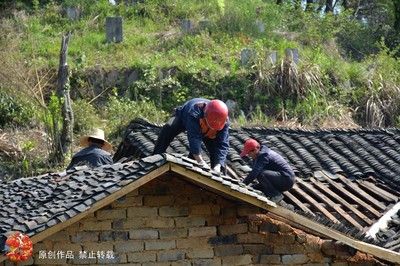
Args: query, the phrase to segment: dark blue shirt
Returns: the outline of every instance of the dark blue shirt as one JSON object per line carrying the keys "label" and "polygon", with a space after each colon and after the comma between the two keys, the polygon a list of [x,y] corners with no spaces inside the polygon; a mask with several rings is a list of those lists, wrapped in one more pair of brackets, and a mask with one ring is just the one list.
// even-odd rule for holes
{"label": "dark blue shirt", "polygon": [[113,162],[111,154],[95,145],[91,145],[81,150],[73,156],[71,162],[67,168],[67,170],[75,166],[84,165],[86,165],[90,167],[95,167],[103,165],[112,164],[113,164]]}
{"label": "dark blue shirt", "polygon": [[[189,147],[190,153],[195,155],[200,154],[201,150],[201,144],[204,137],[201,131],[200,124],[200,119],[204,117],[204,107],[206,103],[210,102],[209,100],[201,98],[195,98],[188,101],[183,105],[176,109],[176,116],[180,118],[182,122],[184,127],[187,131],[187,135],[189,143]],[[223,129],[218,132],[215,139],[214,138],[216,144],[215,155],[217,159],[217,163],[224,165],[229,148],[229,119]]]}
{"label": "dark blue shirt", "polygon": [[243,181],[245,184],[249,184],[256,178],[265,170],[277,171],[284,175],[288,177],[294,177],[295,175],[293,170],[289,164],[281,155],[265,146],[266,145],[261,145],[260,151],[258,155],[254,161],[252,170],[249,174]]}

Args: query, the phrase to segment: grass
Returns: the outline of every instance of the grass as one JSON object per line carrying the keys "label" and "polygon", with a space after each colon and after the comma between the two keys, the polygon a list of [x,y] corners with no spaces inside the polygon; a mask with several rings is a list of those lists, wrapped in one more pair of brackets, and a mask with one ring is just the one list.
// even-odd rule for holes
{"label": "grass", "polygon": [[[54,1],[40,1],[41,6],[23,7],[23,11],[13,13],[0,20],[0,30],[4,33],[0,37],[0,89],[6,88],[17,100],[22,94],[23,102],[30,99],[33,91],[42,91],[44,103],[48,105],[58,67],[61,36],[67,31],[72,31],[68,60],[72,73],[72,79],[83,86],[71,88],[76,95],[91,95],[78,90],[90,89],[90,81],[84,77],[90,70],[100,67],[106,71],[130,68],[139,69],[140,80],[124,90],[135,92],[125,97],[115,96],[97,106],[88,104],[91,99],[75,99],[80,119],[76,127],[77,135],[89,129],[84,126],[85,118],[93,126],[98,124],[107,125],[107,132],[116,144],[124,127],[132,118],[145,114],[148,119],[159,122],[165,121],[171,109],[189,98],[199,96],[234,100],[238,104],[233,119],[234,125],[290,125],[303,127],[329,125],[329,120],[335,121],[335,125],[354,125],[354,121],[365,126],[377,125],[385,126],[398,125],[400,114],[399,94],[400,72],[399,61],[394,57],[395,51],[390,51],[382,44],[376,44],[365,26],[348,19],[348,14],[344,13],[339,16],[322,16],[297,10],[289,5],[276,5],[275,1],[205,0],[186,1],[182,0],[150,0],[131,6],[122,5],[112,6],[105,0],[95,1],[72,0],[64,1],[61,7]],[[120,43],[106,43],[104,27],[106,16],[123,16],[124,41]],[[187,34],[181,33],[180,24],[181,19],[190,19],[197,23],[201,20],[209,20],[211,29]],[[240,53],[243,48],[252,48],[259,56],[254,65],[244,66],[240,65]],[[63,6],[77,6],[83,11],[79,21],[70,21],[61,15]],[[283,61],[286,48],[299,48],[300,63],[296,65]],[[266,63],[266,55],[272,51],[278,51],[278,63],[274,66]],[[256,26],[256,21],[264,22],[265,32],[260,32]],[[37,76],[50,71],[54,75],[42,80]],[[164,73],[172,69],[174,74],[161,77],[158,73]],[[160,100],[160,92],[165,97]]]}

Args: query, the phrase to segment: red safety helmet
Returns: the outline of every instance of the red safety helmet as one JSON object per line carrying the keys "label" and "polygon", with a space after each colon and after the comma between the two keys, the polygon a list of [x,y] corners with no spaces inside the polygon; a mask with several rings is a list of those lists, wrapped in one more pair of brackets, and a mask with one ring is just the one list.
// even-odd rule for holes
{"label": "red safety helmet", "polygon": [[205,107],[204,112],[204,116],[207,123],[210,128],[215,130],[219,130],[223,129],[227,120],[228,116],[228,109],[225,103],[220,100],[214,99],[216,100],[211,100]]}
{"label": "red safety helmet", "polygon": [[242,157],[246,156],[255,149],[260,147],[260,144],[254,139],[247,139],[245,143],[242,151],[240,155]]}

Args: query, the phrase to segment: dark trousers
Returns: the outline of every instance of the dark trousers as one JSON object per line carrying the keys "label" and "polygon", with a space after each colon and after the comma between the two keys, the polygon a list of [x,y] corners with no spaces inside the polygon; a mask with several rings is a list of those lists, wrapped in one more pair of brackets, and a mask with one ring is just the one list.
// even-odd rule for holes
{"label": "dark trousers", "polygon": [[281,173],[281,172],[274,171],[268,170],[264,170],[262,174],[257,177],[257,179],[259,183],[259,188],[266,196],[273,197],[281,194],[281,192],[286,191],[293,187],[294,183],[294,177],[290,177]]}
{"label": "dark trousers", "polygon": [[[186,130],[180,118],[175,116],[174,116],[163,126],[156,142],[153,154],[157,154],[164,153],[168,147],[175,137]],[[215,140],[206,138],[204,138],[203,141],[210,155],[210,163],[212,168],[217,164],[216,149],[215,147],[217,146]],[[193,155],[190,152],[188,158],[194,159]],[[224,165],[221,166],[224,167]]]}

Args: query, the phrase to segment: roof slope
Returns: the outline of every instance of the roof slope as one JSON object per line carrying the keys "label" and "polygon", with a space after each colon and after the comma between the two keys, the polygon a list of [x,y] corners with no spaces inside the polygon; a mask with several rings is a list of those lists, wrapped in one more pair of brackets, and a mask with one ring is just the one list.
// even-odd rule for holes
{"label": "roof slope", "polygon": [[[228,176],[221,176],[207,169],[199,168],[196,162],[180,155],[165,154],[150,156],[139,160],[91,169],[85,167],[65,173],[52,174],[4,183],[0,187],[0,194],[5,196],[0,199],[0,203],[4,208],[0,217],[1,234],[14,230],[21,231],[31,236],[34,243],[42,240],[54,233],[78,221],[87,215],[107,205],[126,194],[165,173],[171,171],[200,185],[222,194],[250,203],[295,223],[300,224],[311,230],[321,233],[329,238],[338,240],[355,248],[389,261],[400,263],[400,255],[389,250],[355,240],[339,232],[338,230],[348,233],[347,229],[339,225],[332,229],[323,224],[305,218],[270,201],[259,192],[235,179]],[[0,262],[6,258],[0,256]]]}
{"label": "roof slope", "polygon": [[[344,223],[352,231],[365,231],[376,222],[400,199],[400,138],[396,129],[325,130],[317,130],[313,131],[303,130],[256,128],[243,128],[230,130],[230,151],[228,157],[229,175],[234,179],[240,180],[247,174],[250,169],[249,161],[245,161],[240,158],[239,154],[245,140],[250,137],[254,138],[286,157],[293,167],[299,178],[293,189],[285,193],[284,204],[297,211],[313,216],[317,219],[322,217],[334,224]],[[115,155],[115,159],[120,159],[125,156],[144,157],[150,155],[153,149],[160,127],[142,120],[135,120],[127,128],[124,139]],[[188,155],[188,142],[185,134],[180,134],[171,144],[167,151]],[[400,251],[400,246],[391,246],[392,250]],[[400,235],[400,231],[390,232],[393,236]]]}
{"label": "roof slope", "polygon": [[271,205],[277,206],[271,202],[261,193],[227,176],[218,176],[203,170],[192,160],[178,155],[155,155],[134,161],[95,168],[91,169],[85,166],[70,171],[15,180],[8,183],[0,183],[0,203],[2,207],[0,211],[0,236],[10,231],[20,231],[32,236],[88,210],[97,202],[116,192],[169,162],[179,164],[221,183],[230,189],[254,197]]}

